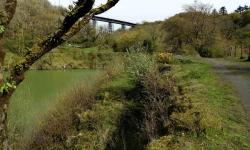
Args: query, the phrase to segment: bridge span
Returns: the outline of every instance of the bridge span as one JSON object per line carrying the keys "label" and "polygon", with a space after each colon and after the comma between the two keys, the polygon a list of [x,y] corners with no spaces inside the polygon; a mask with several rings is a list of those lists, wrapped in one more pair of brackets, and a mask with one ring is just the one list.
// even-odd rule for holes
{"label": "bridge span", "polygon": [[135,27],[137,24],[138,26],[138,24],[125,21],[118,20],[104,17],[96,16],[95,15],[92,19],[93,23],[93,25],[96,29],[97,23],[97,21],[104,22],[108,23],[108,26],[109,32],[113,32],[114,30],[114,26],[112,25],[116,24],[121,25],[122,30],[123,29],[126,29],[127,25],[129,27]]}

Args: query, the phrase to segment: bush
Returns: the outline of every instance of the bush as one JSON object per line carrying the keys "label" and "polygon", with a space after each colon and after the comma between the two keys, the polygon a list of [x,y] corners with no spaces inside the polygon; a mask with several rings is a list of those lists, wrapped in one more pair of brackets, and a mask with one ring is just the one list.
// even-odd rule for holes
{"label": "bush", "polygon": [[208,58],[212,57],[212,55],[211,50],[210,52],[208,47],[204,47],[202,46],[198,48],[197,49],[197,50],[201,57],[210,57]]}
{"label": "bush", "polygon": [[135,29],[128,31],[121,31],[117,33],[113,36],[113,40],[112,47],[115,52],[132,52],[130,51],[145,52],[151,53],[154,51],[156,47],[152,38],[145,30],[138,28],[139,29]]}
{"label": "bush", "polygon": [[150,71],[154,69],[156,63],[152,56],[148,54],[140,53],[133,53],[129,54],[126,60],[127,71],[130,76],[131,79],[136,80],[140,79],[142,77],[147,75]]}
{"label": "bush", "polygon": [[160,53],[157,57],[157,61],[160,63],[167,63],[168,64],[172,62],[173,60],[173,54],[171,53]]}
{"label": "bush", "polygon": [[135,72],[140,72],[140,70],[147,70],[139,76],[135,76],[136,91],[138,96],[135,99],[142,111],[143,116],[143,120],[141,125],[142,136],[147,137],[147,140],[151,141],[161,135],[167,134],[173,129],[168,125],[172,124],[171,115],[175,112],[184,112],[186,108],[187,104],[186,98],[180,94],[176,85],[175,79],[170,75],[162,75],[159,71],[156,63],[151,62],[149,69],[142,69],[141,66]]}
{"label": "bush", "polygon": [[225,49],[227,49],[228,45],[227,47],[227,42],[225,41],[219,40],[217,41],[212,44],[208,46],[202,46],[197,49],[197,50],[201,57],[213,58],[217,58],[225,56],[224,55]]}
{"label": "bush", "polygon": [[158,137],[172,132],[176,126],[175,126],[171,116],[174,113],[184,112],[188,105],[187,100],[184,96],[180,94],[174,78],[170,75],[162,74],[158,71],[157,63],[150,55],[140,53],[135,54],[131,54],[128,58],[128,73],[136,87],[127,93],[127,99],[132,101],[134,105],[129,105],[127,109],[121,118],[118,134],[110,143],[106,149],[120,149],[124,146],[128,149],[144,149],[144,146],[154,139]]}

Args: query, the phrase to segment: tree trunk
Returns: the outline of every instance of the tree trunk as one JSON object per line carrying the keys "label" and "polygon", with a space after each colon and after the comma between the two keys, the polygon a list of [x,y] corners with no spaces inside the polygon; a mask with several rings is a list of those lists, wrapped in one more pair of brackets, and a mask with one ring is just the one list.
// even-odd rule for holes
{"label": "tree trunk", "polygon": [[243,45],[241,45],[241,54],[240,59],[244,59],[243,54]]}
{"label": "tree trunk", "polygon": [[248,57],[247,61],[250,61],[250,45],[248,48]]}
{"label": "tree trunk", "polygon": [[[5,96],[1,96],[0,99],[0,149],[3,150],[8,150],[8,140],[7,123],[7,115],[9,103],[9,96],[7,95]],[[3,69],[4,62],[5,52],[3,48],[3,35],[0,35],[0,87],[2,86],[4,82]]]}
{"label": "tree trunk", "polygon": [[[7,115],[9,104],[9,95],[5,95],[7,96],[1,96],[0,99],[0,149],[3,150],[8,150],[8,130],[7,125],[8,127],[7,119]],[[0,35],[0,88],[3,85],[4,81],[3,69],[5,54],[5,52],[3,48],[3,35]],[[0,94],[2,94],[1,92]]]}
{"label": "tree trunk", "polygon": [[3,35],[0,35],[0,85],[2,85],[4,77],[3,79],[3,67],[5,55],[5,52],[3,48],[3,37],[2,39]]}
{"label": "tree trunk", "polygon": [[9,146],[8,139],[8,127],[7,129],[8,124],[8,120],[7,116],[9,104],[9,100],[10,96],[8,95],[4,96],[3,95],[0,99],[1,103],[0,101],[0,149],[3,150],[8,150]]}
{"label": "tree trunk", "polygon": [[237,57],[237,46],[235,46],[235,49],[234,56]]}

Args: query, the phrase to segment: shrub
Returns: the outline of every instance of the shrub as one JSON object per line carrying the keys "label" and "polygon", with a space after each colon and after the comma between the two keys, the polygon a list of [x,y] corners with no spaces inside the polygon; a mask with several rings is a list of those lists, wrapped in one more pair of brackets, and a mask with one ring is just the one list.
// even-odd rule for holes
{"label": "shrub", "polygon": [[154,69],[156,63],[152,56],[147,54],[141,53],[130,53],[127,58],[126,61],[127,71],[131,79],[136,81],[137,80],[144,76],[146,76],[150,71]]}
{"label": "shrub", "polygon": [[173,123],[170,116],[174,113],[184,112],[188,104],[185,97],[179,93],[176,83],[175,79],[170,75],[164,75],[160,74],[157,68],[155,68],[149,72],[144,76],[140,76],[137,80],[137,91],[140,95],[137,99],[142,108],[144,116],[144,120],[142,124],[141,128],[143,135],[147,137],[147,140],[151,141],[161,135],[168,134],[173,130],[171,126]]}
{"label": "shrub", "polygon": [[212,57],[212,54],[210,50],[209,52],[209,48],[204,46],[201,46],[197,48],[197,50],[201,57]]}
{"label": "shrub", "polygon": [[158,53],[157,60],[159,63],[167,63],[168,64],[172,62],[173,60],[173,54],[171,53],[160,53],[159,55]]}
{"label": "shrub", "polygon": [[112,47],[113,48],[115,52],[132,52],[130,51],[145,52],[152,53],[155,49],[156,47],[152,38],[149,33],[148,34],[145,30],[138,28],[139,29],[134,29],[129,31],[123,32],[125,31],[121,31],[117,33],[113,36],[113,40]]}
{"label": "shrub", "polygon": [[127,110],[121,118],[119,129],[117,137],[114,137],[115,140],[110,142],[107,149],[120,149],[124,146],[128,149],[141,149],[152,140],[160,136],[171,133],[176,128],[175,123],[172,119],[171,115],[174,113],[184,112],[188,105],[187,99],[181,94],[176,85],[176,81],[171,75],[161,74],[158,70],[157,64],[155,60],[150,55],[139,53],[134,54],[130,54],[128,61],[131,62],[127,64],[128,69],[128,73],[133,82],[134,82],[135,86],[131,91],[127,93],[127,99],[133,101],[133,105],[128,106]]}

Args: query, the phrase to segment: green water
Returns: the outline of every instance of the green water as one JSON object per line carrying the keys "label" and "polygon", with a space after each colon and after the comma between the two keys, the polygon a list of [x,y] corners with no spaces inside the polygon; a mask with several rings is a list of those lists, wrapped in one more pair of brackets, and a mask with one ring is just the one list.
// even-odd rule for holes
{"label": "green water", "polygon": [[101,71],[87,70],[73,70],[69,71],[31,71],[26,74],[26,78],[22,84],[18,87],[11,99],[9,115],[9,126],[11,134],[17,132],[22,133],[29,132],[32,128],[32,127],[36,125],[39,120],[40,116],[46,113],[47,110],[56,103],[57,98],[64,95],[68,92],[75,86],[78,84],[87,84],[94,81],[94,77]]}

